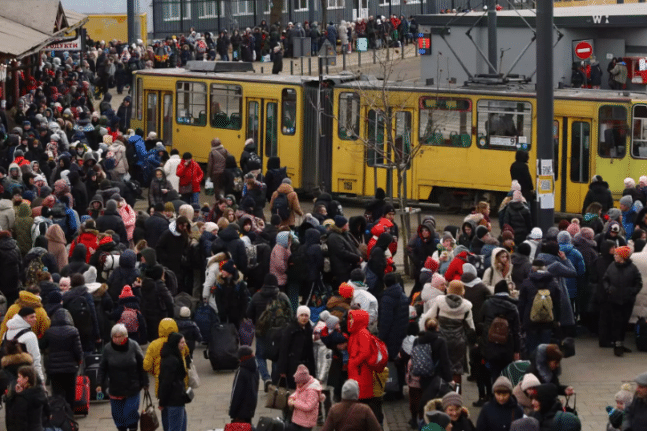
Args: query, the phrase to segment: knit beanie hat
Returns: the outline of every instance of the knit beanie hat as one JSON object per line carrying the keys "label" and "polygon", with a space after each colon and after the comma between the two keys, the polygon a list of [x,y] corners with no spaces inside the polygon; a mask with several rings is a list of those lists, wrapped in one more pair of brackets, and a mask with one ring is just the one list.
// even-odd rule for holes
{"label": "knit beanie hat", "polygon": [[175,212],[175,208],[172,202],[166,202],[164,205],[164,211],[169,212]]}
{"label": "knit beanie hat", "polygon": [[336,227],[341,228],[343,228],[348,222],[346,218],[341,215],[336,215],[334,218],[334,222]]}
{"label": "knit beanie hat", "polygon": [[398,283],[398,278],[396,274],[392,272],[390,272],[384,276],[383,280],[385,287],[389,287]]}
{"label": "knit beanie hat", "polygon": [[444,430],[451,422],[450,418],[446,413],[437,410],[433,410],[426,413],[425,417],[425,421],[429,424],[436,424],[440,426]]}
{"label": "knit beanie hat", "polygon": [[444,292],[446,289],[446,282],[445,278],[441,275],[437,273],[434,273],[431,280],[431,287],[435,288]]}
{"label": "knit beanie hat", "polygon": [[512,393],[513,387],[511,382],[507,377],[503,376],[499,376],[494,383],[492,387],[492,390],[494,393],[499,392],[507,392]]}
{"label": "knit beanie hat", "polygon": [[595,237],[595,233],[593,229],[589,227],[585,227],[580,230],[580,232],[581,236],[590,241],[593,241]]}
{"label": "knit beanie hat", "polygon": [[263,286],[274,287],[278,286],[278,281],[275,275],[269,273],[265,275],[263,283]]}
{"label": "knit beanie hat", "polygon": [[190,318],[191,316],[191,311],[188,307],[184,306],[183,305],[180,309],[180,310],[179,314],[181,318]]}
{"label": "knit beanie hat", "polygon": [[631,256],[632,252],[631,248],[627,246],[621,246],[623,247],[618,247],[615,249],[615,253],[625,260],[626,260]]}
{"label": "knit beanie hat", "polygon": [[442,407],[444,411],[449,406],[458,406],[459,408],[463,406],[463,403],[462,396],[456,392],[451,391],[442,397]]}
{"label": "knit beanie hat", "polygon": [[580,228],[579,222],[577,223],[572,222],[566,230],[571,236],[572,237],[573,237],[580,232],[581,229]]}
{"label": "knit beanie hat", "polygon": [[468,263],[464,263],[462,267],[463,273],[463,275],[467,274],[471,274],[475,276],[477,276],[477,271],[473,264]]}
{"label": "knit beanie hat", "polygon": [[343,282],[339,287],[339,292],[340,296],[341,296],[348,299],[353,297],[354,291],[354,287],[351,285],[345,282]]}
{"label": "knit beanie hat", "polygon": [[350,276],[350,281],[357,282],[364,282],[365,278],[364,272],[360,268],[356,268],[351,271]]}
{"label": "knit beanie hat", "polygon": [[429,270],[433,272],[437,272],[439,268],[439,261],[429,256],[426,260],[424,264],[424,267]]}
{"label": "knit beanie hat", "polygon": [[254,355],[253,351],[251,347],[246,345],[243,345],[239,347],[237,352],[237,356],[239,360],[243,360],[253,356]]}
{"label": "knit beanie hat", "polygon": [[123,298],[134,297],[131,286],[127,285],[125,285],[122,290],[119,296],[119,298]]}
{"label": "knit beanie hat", "polygon": [[559,231],[565,231],[570,224],[571,223],[567,220],[562,219],[558,224],[558,226],[557,226]]}
{"label": "knit beanie hat", "polygon": [[577,416],[572,413],[563,411],[558,411],[555,416],[551,429],[561,431],[579,431],[582,429],[580,420]]}
{"label": "knit beanie hat", "polygon": [[509,289],[508,282],[504,279],[496,283],[494,287],[494,292],[495,294],[500,293],[509,293]]}
{"label": "knit beanie hat", "polygon": [[530,256],[531,250],[530,244],[526,243],[527,242],[523,242],[517,246],[517,250],[516,250],[518,254],[528,257]]}
{"label": "knit beanie hat", "polygon": [[547,361],[561,361],[563,357],[563,354],[559,348],[557,344],[548,344],[546,347],[546,357]]}
{"label": "knit beanie hat", "polygon": [[222,264],[220,266],[220,270],[226,272],[230,274],[234,274],[236,272],[236,268],[234,263],[233,260],[229,259]]}
{"label": "knit beanie hat", "polygon": [[619,204],[630,208],[633,203],[633,199],[631,195],[625,195],[619,200]]}
{"label": "knit beanie hat", "polygon": [[512,422],[510,427],[510,431],[539,431],[540,427],[539,423],[537,419],[533,417],[525,417],[516,420]]}
{"label": "knit beanie hat", "polygon": [[513,202],[520,202],[523,200],[523,196],[521,192],[522,191],[516,190],[513,192],[512,201]]}
{"label": "knit beanie hat", "polygon": [[631,385],[627,383],[626,383],[621,386],[621,390],[615,394],[615,399],[616,401],[620,401],[624,403],[625,408],[629,406],[632,403],[633,399],[633,393],[631,390]]}
{"label": "knit beanie hat", "polygon": [[463,296],[465,292],[463,283],[461,281],[457,280],[452,280],[449,284],[449,285],[447,289],[447,294],[452,294],[460,296]]}
{"label": "knit beanie hat", "polygon": [[521,186],[518,180],[512,180],[511,184],[511,188],[510,189],[512,192],[517,191],[521,191]]}
{"label": "knit beanie hat", "polygon": [[29,315],[34,314],[35,312],[34,308],[30,307],[23,307],[19,310],[18,315],[21,317],[25,317]]}
{"label": "knit beanie hat", "polygon": [[482,239],[485,235],[487,235],[489,231],[488,230],[486,226],[483,226],[481,225],[476,228],[475,234],[478,239]]}
{"label": "knit beanie hat", "polygon": [[612,221],[609,225],[609,231],[618,233],[619,231],[620,233],[620,224],[616,221]]}
{"label": "knit beanie hat", "polygon": [[607,212],[607,214],[611,220],[619,221],[620,217],[622,214],[621,210],[617,208],[610,208]]}
{"label": "knit beanie hat", "polygon": [[359,400],[359,385],[357,381],[352,379],[348,379],[343,385],[341,395],[342,400]]}
{"label": "knit beanie hat", "polygon": [[521,383],[521,389],[524,391],[535,387],[540,385],[540,382],[538,378],[532,373],[529,373],[525,374]]}
{"label": "knit beanie hat", "polygon": [[562,230],[557,236],[558,245],[559,244],[570,244],[571,242],[571,236],[569,232],[565,230]]}
{"label": "knit beanie hat", "polygon": [[311,312],[310,308],[304,305],[297,307],[297,311],[296,315],[297,317],[303,314],[306,314],[310,319]]}
{"label": "knit beanie hat", "polygon": [[309,380],[310,376],[308,368],[303,364],[300,364],[297,369],[294,375],[294,379],[295,383],[305,383]]}
{"label": "knit beanie hat", "polygon": [[340,322],[339,318],[333,315],[329,315],[329,317],[325,320],[326,326],[330,332],[334,330],[336,325]]}
{"label": "knit beanie hat", "polygon": [[534,227],[531,231],[529,237],[531,239],[538,240],[542,239],[543,235],[543,234],[542,230],[538,227]]}

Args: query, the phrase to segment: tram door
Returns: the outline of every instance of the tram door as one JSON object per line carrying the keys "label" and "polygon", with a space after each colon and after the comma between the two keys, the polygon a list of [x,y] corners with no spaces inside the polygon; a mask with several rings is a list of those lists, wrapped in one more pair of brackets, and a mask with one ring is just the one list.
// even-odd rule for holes
{"label": "tram door", "polygon": [[147,90],[145,94],[145,137],[151,132],[157,133],[159,140],[163,142],[165,146],[172,146],[173,107],[172,93],[163,91],[149,91]]}
{"label": "tram door", "polygon": [[566,167],[567,175],[563,180],[567,182],[566,193],[566,206],[562,211],[576,213],[580,213],[582,203],[586,195],[591,176],[591,119],[568,118],[565,133],[567,139],[564,145],[567,149]]}
{"label": "tram door", "polygon": [[246,115],[247,119],[246,134],[246,139],[252,138],[257,145],[257,153],[263,162],[262,168],[265,168],[264,157],[278,156],[278,123],[279,119],[278,108],[278,101],[272,99],[246,98]]}
{"label": "tram door", "polygon": [[[397,196],[397,179],[396,172],[389,172],[389,166],[393,166],[395,161],[405,160],[411,151],[412,129],[412,112],[408,110],[400,110],[391,113],[391,134],[393,141],[393,146],[387,145],[388,139],[386,127],[387,120],[384,114],[378,110],[370,109],[367,114],[367,133],[366,162],[367,168],[365,172],[364,195],[374,195],[376,188],[380,187],[395,197]],[[406,196],[411,196],[413,178],[407,178]],[[410,170],[411,162],[407,167],[407,174]]]}
{"label": "tram door", "polygon": [[555,182],[554,188],[555,194],[555,211],[564,211],[565,204],[563,199],[565,196],[565,184],[563,181],[564,174],[561,170],[563,166],[561,162],[562,158],[562,141],[567,138],[563,133],[564,118],[558,118],[554,120],[553,127],[553,170]]}

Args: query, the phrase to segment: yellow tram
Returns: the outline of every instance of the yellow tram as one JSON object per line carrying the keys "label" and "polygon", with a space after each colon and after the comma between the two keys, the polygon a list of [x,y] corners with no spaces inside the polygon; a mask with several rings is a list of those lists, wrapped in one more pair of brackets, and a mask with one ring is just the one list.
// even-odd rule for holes
{"label": "yellow tram", "polygon": [[[496,202],[510,189],[509,167],[519,149],[529,151],[531,172],[534,177],[536,158],[536,95],[530,86],[467,86],[448,89],[389,82],[386,91],[380,81],[349,75],[326,77],[321,84],[317,78],[239,73],[205,73],[182,69],[157,69],[136,72],[134,76],[134,103],[132,127],[156,132],[166,146],[192,152],[198,162],[207,162],[211,138],[219,137],[227,149],[238,158],[247,138],[254,138],[264,165],[269,156],[279,156],[296,188],[306,190],[320,187],[333,193],[366,196],[373,195],[376,186],[386,188],[392,180],[383,157],[386,126],[391,128],[397,142],[408,148],[423,146],[406,171],[406,194],[411,199],[437,201],[446,206],[472,202],[485,196]],[[647,94],[581,89],[557,89],[555,93],[553,134],[555,150],[555,207],[557,211],[579,213],[592,175],[599,174],[609,183],[616,199],[621,195],[624,178],[647,175]],[[389,125],[382,114],[385,103],[389,103]]]}

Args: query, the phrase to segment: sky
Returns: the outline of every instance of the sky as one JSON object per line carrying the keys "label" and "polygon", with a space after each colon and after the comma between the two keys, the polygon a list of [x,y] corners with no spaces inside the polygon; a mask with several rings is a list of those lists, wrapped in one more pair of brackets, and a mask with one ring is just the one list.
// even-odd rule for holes
{"label": "sky", "polygon": [[[61,0],[64,8],[73,10],[80,13],[126,13],[127,5],[127,0]],[[140,8],[141,12],[146,12],[146,7],[152,0],[139,0]]]}

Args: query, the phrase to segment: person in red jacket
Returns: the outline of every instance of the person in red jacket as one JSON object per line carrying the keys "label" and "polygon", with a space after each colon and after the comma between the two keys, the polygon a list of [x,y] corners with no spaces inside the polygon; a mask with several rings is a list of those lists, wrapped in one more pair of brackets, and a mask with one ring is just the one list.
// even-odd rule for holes
{"label": "person in red jacket", "polygon": [[189,204],[199,204],[200,184],[204,176],[203,172],[198,163],[193,160],[191,152],[185,152],[183,155],[183,160],[177,167],[176,174],[179,178],[179,191],[182,199]]}
{"label": "person in red jacket", "polygon": [[458,246],[455,251],[455,257],[450,263],[445,273],[445,278],[447,282],[454,280],[461,280],[462,275],[463,271],[463,264],[468,263],[468,257],[471,253],[463,246]]}

